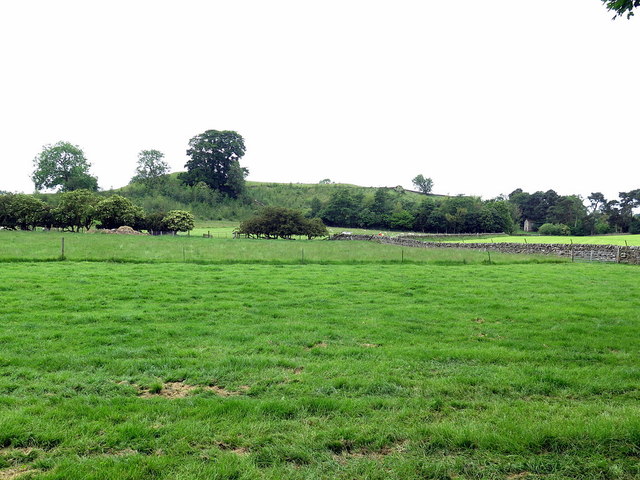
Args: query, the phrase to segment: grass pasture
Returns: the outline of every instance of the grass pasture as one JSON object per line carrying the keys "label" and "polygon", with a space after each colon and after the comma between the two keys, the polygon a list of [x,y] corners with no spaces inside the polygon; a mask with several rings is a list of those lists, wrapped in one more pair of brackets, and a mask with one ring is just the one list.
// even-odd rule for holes
{"label": "grass pasture", "polygon": [[[399,479],[598,479],[640,479],[640,292],[637,267],[611,264],[529,263],[476,264],[433,259],[402,264],[384,258],[385,246],[361,242],[301,242],[69,235],[69,261],[17,261],[30,255],[41,260],[54,255],[42,246],[57,234],[0,232],[0,479],[43,480],[82,479]],[[363,249],[359,260],[334,252],[334,264],[298,264],[281,256],[280,245]],[[255,253],[235,254],[234,263],[181,263],[181,246],[202,244],[223,250],[236,241]],[[133,261],[121,263],[105,261],[117,244]],[[250,256],[261,250],[279,261],[272,265]],[[94,262],[79,261],[83,255],[94,255]]]}
{"label": "grass pasture", "polygon": [[[272,240],[213,238],[174,236],[153,237],[149,236],[110,235],[101,233],[87,234],[48,232],[17,232],[1,231],[0,236],[0,261],[49,260],[60,258],[62,251],[62,237],[65,245],[65,258],[75,261],[166,262],[217,263],[278,263],[282,264],[313,263],[337,264],[342,263],[413,263],[450,264],[475,264],[489,261],[487,254],[479,251],[459,250],[412,249],[363,241],[289,240]],[[491,252],[491,262],[498,263],[561,262],[567,261],[556,257],[500,254]]]}

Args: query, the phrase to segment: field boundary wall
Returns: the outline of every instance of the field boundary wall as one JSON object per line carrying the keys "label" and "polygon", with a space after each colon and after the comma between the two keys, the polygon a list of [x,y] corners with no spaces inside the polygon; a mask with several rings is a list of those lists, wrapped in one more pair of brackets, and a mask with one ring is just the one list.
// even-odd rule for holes
{"label": "field boundary wall", "polygon": [[629,246],[582,244],[546,244],[538,243],[534,244],[516,243],[464,243],[420,241],[408,238],[389,237],[374,235],[355,235],[339,234],[330,237],[330,240],[350,240],[373,241],[378,243],[418,248],[438,248],[469,249],[489,251],[511,254],[539,254],[550,255],[594,261],[640,264],[640,246]]}

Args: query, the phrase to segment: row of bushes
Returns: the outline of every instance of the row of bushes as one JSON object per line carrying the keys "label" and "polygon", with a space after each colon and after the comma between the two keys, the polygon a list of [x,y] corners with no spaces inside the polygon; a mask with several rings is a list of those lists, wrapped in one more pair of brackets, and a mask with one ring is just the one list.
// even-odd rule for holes
{"label": "row of bushes", "polygon": [[57,205],[50,205],[30,195],[20,194],[8,194],[0,195],[0,227],[7,229],[31,230],[39,227],[47,229],[56,228],[66,231],[76,231],[87,230],[93,226],[102,229],[112,229],[126,225],[138,230],[145,230],[151,233],[188,231],[194,228],[194,218],[191,213],[179,210],[163,212],[146,213],[142,208],[135,205],[129,200],[119,195],[114,195],[104,198],[99,197],[89,190],[76,190],[59,194]]}

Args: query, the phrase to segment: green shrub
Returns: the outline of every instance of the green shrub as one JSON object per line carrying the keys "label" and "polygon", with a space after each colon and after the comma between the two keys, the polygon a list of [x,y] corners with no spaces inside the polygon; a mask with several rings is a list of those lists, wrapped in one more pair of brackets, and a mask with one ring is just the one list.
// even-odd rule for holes
{"label": "green shrub", "polygon": [[167,213],[163,220],[166,226],[169,231],[178,232],[184,232],[192,230],[195,226],[194,216],[190,212],[179,210],[172,210]]}
{"label": "green shrub", "polygon": [[554,236],[567,236],[571,234],[571,230],[568,226],[563,224],[559,224],[545,223],[539,227],[538,231],[541,235]]}

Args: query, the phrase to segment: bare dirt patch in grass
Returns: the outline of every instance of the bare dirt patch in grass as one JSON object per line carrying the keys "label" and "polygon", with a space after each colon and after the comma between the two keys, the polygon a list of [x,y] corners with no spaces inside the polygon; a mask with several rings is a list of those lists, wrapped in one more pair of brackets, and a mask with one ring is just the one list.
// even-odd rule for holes
{"label": "bare dirt patch in grass", "polygon": [[376,348],[381,346],[379,344],[367,343],[361,343],[360,346],[367,348]]}
{"label": "bare dirt patch in grass", "polygon": [[7,447],[3,448],[0,448],[0,455],[9,455],[15,453],[19,453],[26,456],[33,452],[36,449],[32,447]]}
{"label": "bare dirt patch in grass", "polygon": [[402,442],[394,445],[382,447],[382,448],[374,450],[364,449],[357,449],[353,450],[348,447],[339,452],[334,452],[333,457],[335,461],[342,464],[346,464],[348,460],[359,459],[380,460],[391,454],[404,452],[406,446],[406,442]]}
{"label": "bare dirt patch in grass", "polygon": [[111,456],[120,457],[133,455],[137,455],[139,452],[136,450],[130,448],[126,448],[126,449],[114,451],[107,452],[107,455]]}
{"label": "bare dirt patch in grass", "polygon": [[[247,392],[251,388],[247,385],[241,386],[236,390],[229,390],[219,386],[214,385],[210,386],[199,386],[186,384],[183,382],[180,381],[176,382],[167,382],[163,384],[161,388],[145,388],[135,384],[129,384],[138,389],[138,396],[141,398],[147,398],[162,397],[171,399],[184,398],[196,391],[201,391],[212,392],[218,396],[227,397],[241,395]],[[128,382],[118,382],[123,384]]]}
{"label": "bare dirt patch in grass", "polygon": [[4,469],[0,469],[0,480],[12,480],[17,479],[27,474],[37,472],[37,470],[28,468],[29,467],[22,466],[18,467],[12,467]]}
{"label": "bare dirt patch in grass", "polygon": [[232,446],[223,442],[219,442],[217,445],[219,449],[233,453],[241,456],[250,454],[249,453],[249,449],[245,447],[242,447]]}
{"label": "bare dirt patch in grass", "polygon": [[328,346],[329,345],[325,342],[318,342],[313,345],[309,347],[307,347],[307,350],[310,350],[318,348],[327,348]]}

